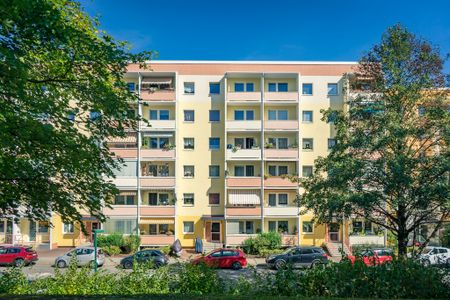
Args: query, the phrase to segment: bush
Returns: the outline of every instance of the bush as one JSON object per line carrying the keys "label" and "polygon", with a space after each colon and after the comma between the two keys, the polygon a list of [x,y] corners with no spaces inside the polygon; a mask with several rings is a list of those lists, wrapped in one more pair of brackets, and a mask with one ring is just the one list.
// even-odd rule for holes
{"label": "bush", "polygon": [[105,235],[99,235],[97,238],[97,244],[98,246],[103,248],[104,247],[111,246],[122,247],[124,244],[124,239],[122,234],[116,233],[111,233],[113,234]]}
{"label": "bush", "polygon": [[284,249],[259,249],[259,251],[258,255],[260,255],[262,257],[267,257],[271,255],[274,255],[282,253],[286,250]]}
{"label": "bush", "polygon": [[183,264],[177,274],[176,280],[173,285],[173,292],[184,295],[215,295],[223,292],[224,287],[220,279],[214,269],[209,267],[204,264],[195,265],[189,264]]}
{"label": "bush", "polygon": [[[116,247],[120,249],[120,253],[127,253],[136,252],[139,248],[141,240],[139,236],[135,235],[124,236],[124,235],[117,233],[113,233],[108,235],[101,235],[97,237],[97,245],[102,248],[106,248],[105,252],[112,249],[111,247]],[[113,248],[112,252],[117,249]]]}
{"label": "bush", "polygon": [[123,238],[123,244],[121,248],[124,253],[128,253],[135,252],[138,250],[141,242],[140,236],[136,235],[130,235]]}
{"label": "bush", "polygon": [[105,246],[107,247],[103,247],[102,249],[108,256],[112,256],[117,255],[121,253],[121,249],[119,247],[115,246]]}
{"label": "bush", "polygon": [[269,232],[265,233],[261,233],[254,237],[249,238],[243,242],[244,251],[249,254],[261,255],[260,253],[261,249],[264,253],[265,251],[278,249],[281,247],[281,243],[282,239],[280,234],[276,232]]}
{"label": "bush", "polygon": [[169,255],[171,253],[171,249],[170,246],[166,246],[159,248],[160,251],[166,255]]}

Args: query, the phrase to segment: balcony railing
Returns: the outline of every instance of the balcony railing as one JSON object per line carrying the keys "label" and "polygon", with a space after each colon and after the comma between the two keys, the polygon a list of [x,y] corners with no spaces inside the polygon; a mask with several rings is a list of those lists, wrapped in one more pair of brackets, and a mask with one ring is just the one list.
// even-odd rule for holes
{"label": "balcony railing", "polygon": [[261,102],[261,92],[228,92],[227,97],[227,101],[230,102]]}
{"label": "balcony railing", "polygon": [[167,216],[167,217],[176,215],[175,214],[175,208],[173,205],[169,206],[158,206],[142,205],[140,208],[140,212],[141,216]]}
{"label": "balcony railing", "polygon": [[158,101],[171,102],[175,102],[176,98],[176,95],[174,90],[173,89],[169,90],[141,90],[141,99],[144,101]]}
{"label": "balcony railing", "polygon": [[240,121],[230,120],[226,122],[226,126],[227,130],[232,131],[260,131],[261,129],[261,122],[260,120]]}
{"label": "balcony railing", "polygon": [[134,190],[137,186],[137,177],[118,177],[114,179],[113,178],[112,183],[116,185],[116,187],[121,188],[127,189],[134,188]]}
{"label": "balcony railing", "polygon": [[293,182],[287,178],[279,177],[280,176],[276,176],[272,177],[269,177],[264,180],[264,187],[267,188],[298,188],[298,183],[294,182]]}
{"label": "balcony railing", "polygon": [[257,235],[255,234],[227,234],[226,238],[227,240],[227,245],[240,245],[246,240],[251,237],[255,237]]}
{"label": "balcony railing", "polygon": [[264,153],[264,157],[265,159],[278,160],[287,160],[298,159],[298,148],[290,148],[288,149],[265,149]]}
{"label": "balcony railing", "polygon": [[298,121],[296,120],[268,120],[264,122],[264,129],[266,130],[270,130],[283,131],[281,130],[293,131],[298,130]]}
{"label": "balcony railing", "polygon": [[363,235],[365,236],[359,235],[350,235],[349,237],[349,241],[350,245],[360,245],[364,244],[365,245],[369,244],[378,245],[384,245],[384,236],[372,235]]}
{"label": "balcony railing", "polygon": [[261,149],[257,148],[259,149],[234,149],[236,150],[231,149],[227,149],[227,159],[230,160],[260,160],[261,158]]}
{"label": "balcony railing", "polygon": [[253,207],[227,207],[226,212],[227,216],[261,216],[261,207],[259,206],[255,206]]}
{"label": "balcony railing", "polygon": [[146,159],[175,159],[175,150],[173,149],[141,149],[141,158]]}
{"label": "balcony railing", "polygon": [[136,216],[137,214],[137,205],[113,205],[112,208],[106,208],[108,207],[103,208],[103,213],[107,216]]}
{"label": "balcony railing", "polygon": [[265,92],[264,97],[265,102],[294,102],[292,103],[298,102],[298,92]]}
{"label": "balcony railing", "polygon": [[140,179],[140,183],[141,187],[146,188],[174,188],[175,186],[175,177],[144,177]]}
{"label": "balcony railing", "polygon": [[261,186],[261,177],[228,177],[226,180],[227,187],[232,188],[260,188]]}
{"label": "balcony railing", "polygon": [[299,208],[296,206],[283,206],[273,207],[269,206],[264,208],[264,215],[267,216],[297,216],[299,213]]}
{"label": "balcony railing", "polygon": [[140,236],[141,240],[141,245],[152,246],[156,246],[169,245],[173,244],[175,240],[175,236],[173,235],[142,235]]}
{"label": "balcony railing", "polygon": [[175,130],[175,124],[176,124],[175,120],[150,120],[148,121],[149,125],[145,122],[141,122],[141,127],[143,130],[147,130],[166,131],[171,131]]}
{"label": "balcony railing", "polygon": [[136,158],[137,156],[137,148],[110,148],[110,151],[113,152],[116,157],[127,158]]}

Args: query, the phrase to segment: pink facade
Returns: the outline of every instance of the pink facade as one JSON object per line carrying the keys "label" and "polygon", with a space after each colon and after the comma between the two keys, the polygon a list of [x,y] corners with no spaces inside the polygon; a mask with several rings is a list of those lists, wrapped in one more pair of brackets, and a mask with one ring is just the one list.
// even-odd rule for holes
{"label": "pink facade", "polygon": [[264,96],[264,100],[267,102],[287,102],[285,101],[292,102],[298,102],[298,92],[265,92]]}
{"label": "pink facade", "polygon": [[236,188],[243,187],[247,187],[260,188],[261,186],[261,178],[259,177],[230,177],[226,179],[227,187],[232,187]]}
{"label": "pink facade", "polygon": [[265,149],[264,151],[264,155],[265,159],[297,159],[298,157],[298,149],[294,148],[292,149]]}
{"label": "pink facade", "polygon": [[261,216],[261,207],[257,206],[258,207],[227,207],[226,212],[227,216]]}
{"label": "pink facade", "polygon": [[174,235],[142,235],[140,236],[141,240],[141,244],[144,245],[168,245],[172,244],[175,240],[175,239]]}
{"label": "pink facade", "polygon": [[144,177],[140,179],[141,188],[142,187],[150,188],[167,187],[174,188],[175,186],[175,177]]}
{"label": "pink facade", "polygon": [[261,100],[261,92],[228,92],[227,97],[227,101],[232,102],[260,102]]}
{"label": "pink facade", "polygon": [[140,212],[141,216],[174,216],[175,214],[175,207],[173,206],[148,206],[144,205],[140,207]]}
{"label": "pink facade", "polygon": [[123,158],[136,158],[137,156],[137,149],[135,148],[110,148],[111,152],[113,152],[115,156]]}
{"label": "pink facade", "polygon": [[264,124],[264,129],[267,130],[298,130],[298,121],[296,120],[278,120],[274,121],[265,121]]}
{"label": "pink facade", "polygon": [[148,91],[141,91],[141,98],[145,101],[164,101],[171,102],[175,101],[176,98],[175,91],[171,90],[159,90],[161,91],[156,91],[152,92]]}
{"label": "pink facade", "polygon": [[144,158],[152,158],[171,159],[175,159],[175,150],[155,149],[141,149],[141,157]]}
{"label": "pink facade", "polygon": [[269,188],[298,188],[298,183],[294,182],[293,182],[287,178],[277,177],[268,177],[268,178],[264,180],[264,187]]}
{"label": "pink facade", "polygon": [[137,214],[137,205],[114,205],[113,208],[106,208],[106,206],[103,210],[103,213],[108,216],[136,216]]}
{"label": "pink facade", "polygon": [[227,235],[227,245],[240,245],[246,240],[251,237],[255,237],[257,235],[250,234],[246,234],[244,235]]}

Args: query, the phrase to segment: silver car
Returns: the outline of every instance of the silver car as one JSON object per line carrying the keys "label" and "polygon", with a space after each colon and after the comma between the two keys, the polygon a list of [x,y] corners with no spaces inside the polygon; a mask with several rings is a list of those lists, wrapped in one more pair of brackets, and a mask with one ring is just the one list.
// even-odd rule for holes
{"label": "silver car", "polygon": [[[55,266],[59,268],[64,268],[68,266],[75,258],[78,266],[84,266],[88,265],[94,268],[94,262],[95,258],[94,247],[80,247],[70,251],[63,255],[56,258],[55,261]],[[101,248],[97,248],[97,265],[102,266],[105,261],[105,257],[103,252]]]}

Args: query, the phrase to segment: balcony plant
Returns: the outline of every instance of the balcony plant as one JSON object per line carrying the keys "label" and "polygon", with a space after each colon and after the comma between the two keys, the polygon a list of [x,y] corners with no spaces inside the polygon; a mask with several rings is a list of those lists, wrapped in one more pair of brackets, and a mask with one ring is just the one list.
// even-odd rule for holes
{"label": "balcony plant", "polygon": [[175,233],[171,230],[168,230],[166,234],[169,236],[171,236]]}
{"label": "balcony plant", "polygon": [[165,144],[163,148],[163,149],[167,151],[172,150],[175,148],[175,145],[170,143],[169,144]]}
{"label": "balcony plant", "polygon": [[270,149],[274,148],[274,145],[272,143],[266,142],[264,145],[264,146],[266,149]]}
{"label": "balcony plant", "polygon": [[239,146],[233,146],[232,149],[233,154],[234,153],[241,149],[241,147]]}
{"label": "balcony plant", "polygon": [[298,148],[298,143],[294,142],[296,143],[291,144],[289,147],[289,148],[296,149]]}

